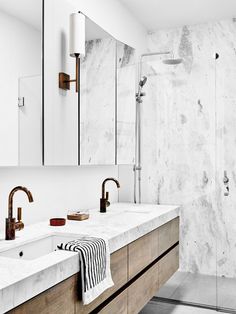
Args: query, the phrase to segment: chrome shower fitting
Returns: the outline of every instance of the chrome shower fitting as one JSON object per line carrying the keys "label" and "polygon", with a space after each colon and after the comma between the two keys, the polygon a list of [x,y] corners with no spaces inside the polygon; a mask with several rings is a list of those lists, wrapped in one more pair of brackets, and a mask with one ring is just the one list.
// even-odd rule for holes
{"label": "chrome shower fitting", "polygon": [[137,93],[136,94],[136,100],[138,103],[142,103],[142,97],[146,95],[146,93],[142,92],[142,89],[144,85],[145,85],[147,81],[147,77],[145,76],[144,76],[140,79],[139,84],[139,88]]}
{"label": "chrome shower fitting", "polygon": [[[166,51],[164,52],[154,52],[142,54],[140,58],[139,67],[139,83],[138,90],[136,94],[136,120],[135,143],[135,164],[133,168],[134,174],[134,203],[141,203],[141,169],[142,171],[141,162],[141,105],[143,101],[142,97],[146,95],[142,90],[143,86],[147,83],[147,77],[142,75],[142,61],[143,57],[162,55],[169,55],[170,58],[162,60],[163,63],[167,65],[177,65],[184,61],[180,58],[174,58],[174,52]],[[137,190],[136,192],[137,186],[138,181],[138,201],[137,198]]]}
{"label": "chrome shower fitting", "polygon": [[223,181],[225,188],[224,196],[229,196],[229,179],[227,173],[226,169],[225,171],[224,169],[224,174]]}

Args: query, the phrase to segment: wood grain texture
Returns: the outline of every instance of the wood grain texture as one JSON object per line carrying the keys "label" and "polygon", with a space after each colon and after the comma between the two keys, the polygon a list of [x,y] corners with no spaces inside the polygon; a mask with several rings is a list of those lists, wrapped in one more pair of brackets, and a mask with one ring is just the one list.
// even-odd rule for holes
{"label": "wood grain texture", "polygon": [[160,287],[165,284],[168,279],[178,270],[179,266],[179,246],[177,246],[172,250],[165,256],[159,261],[159,287]]}
{"label": "wood grain texture", "polygon": [[34,298],[14,309],[7,313],[16,314],[54,314],[52,313],[61,314],[75,314],[76,286],[76,276],[73,276],[44,292]]}
{"label": "wood grain texture", "polygon": [[179,241],[179,217],[178,217],[158,228],[159,236],[159,256],[163,253],[178,241]]}
{"label": "wood grain texture", "polygon": [[127,294],[127,290],[125,290],[115,298],[106,306],[100,311],[98,312],[101,314],[127,314],[127,301],[128,299]]}
{"label": "wood grain texture", "polygon": [[153,231],[135,241],[128,245],[128,278],[131,279],[158,257],[158,229],[157,229]]}
{"label": "wood grain texture", "polygon": [[158,272],[159,265],[157,263],[146,272],[140,277],[129,287],[128,288],[128,313],[131,314],[139,313],[139,312],[145,305],[155,294],[159,287]]}
{"label": "wood grain texture", "polygon": [[127,251],[127,246],[115,252],[111,255],[111,271],[112,277],[114,284],[114,286],[107,290],[91,303],[85,306],[83,305],[81,301],[77,301],[76,304],[76,313],[88,313],[94,309],[120,288],[128,281],[127,275],[128,271],[127,266],[127,258],[128,260]]}

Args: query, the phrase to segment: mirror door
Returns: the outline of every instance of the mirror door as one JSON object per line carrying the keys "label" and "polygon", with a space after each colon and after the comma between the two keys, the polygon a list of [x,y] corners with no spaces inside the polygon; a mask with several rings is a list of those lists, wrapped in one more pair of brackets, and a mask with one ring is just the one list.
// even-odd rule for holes
{"label": "mirror door", "polygon": [[19,125],[18,133],[19,135],[19,166],[42,166],[42,112],[41,108],[42,98],[41,89],[42,75],[37,75],[33,76],[19,78],[19,92],[18,103]]}
{"label": "mirror door", "polygon": [[92,21],[86,18],[86,47],[85,55],[81,61],[80,84],[80,165],[115,165],[116,141],[115,127],[116,111],[116,40]]}
{"label": "mirror door", "polygon": [[77,94],[74,82],[68,83],[69,87],[58,82],[59,73],[69,75],[72,81],[76,76],[75,58],[70,57],[69,44],[70,30],[69,25],[71,13],[78,12],[78,7],[67,0],[61,0],[59,5],[57,0],[46,0],[44,10],[44,22],[45,26],[44,37],[44,155],[45,165],[103,165],[130,164],[134,163],[135,123],[135,50],[120,42],[87,17],[85,17],[85,55],[80,55],[79,70],[78,74],[79,80],[79,89]]}
{"label": "mirror door", "polygon": [[68,0],[48,0],[44,2],[44,164],[47,166],[73,166],[78,165],[79,155],[79,141],[78,130],[79,108],[78,93],[75,92],[75,86],[71,84],[70,90],[63,90],[59,88],[58,81],[59,72],[68,73],[73,79],[75,75],[75,59],[70,57],[69,48],[69,18],[70,14],[77,11],[76,5],[72,5]]}
{"label": "mirror door", "polygon": [[[0,67],[1,71],[0,88],[1,99],[0,104],[0,166],[16,166],[20,164],[27,165],[41,165],[42,155],[42,146],[38,144],[37,151],[35,151],[35,146],[31,144],[39,141],[39,126],[42,122],[41,118],[42,104],[41,76],[42,64],[42,38],[41,34],[42,24],[42,0],[0,0],[0,40],[2,44],[0,52]],[[27,103],[27,107],[18,108],[18,102],[21,107],[21,99],[17,100],[20,96],[31,99]],[[36,105],[36,113],[31,112]],[[34,116],[30,122],[32,113]],[[27,95],[23,95],[26,91]],[[35,114],[39,114],[38,118]]]}
{"label": "mirror door", "polygon": [[121,42],[117,41],[117,88],[116,119],[116,162],[118,165],[125,164],[134,164],[135,160],[135,109],[136,111],[135,96],[136,89],[135,82],[136,72],[135,53],[135,49]]}

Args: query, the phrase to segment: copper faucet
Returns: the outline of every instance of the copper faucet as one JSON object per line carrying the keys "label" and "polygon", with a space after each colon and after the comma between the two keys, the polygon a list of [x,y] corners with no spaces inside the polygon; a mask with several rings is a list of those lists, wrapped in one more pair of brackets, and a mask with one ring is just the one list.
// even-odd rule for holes
{"label": "copper faucet", "polygon": [[28,197],[29,202],[33,202],[33,198],[31,193],[27,188],[19,186],[17,186],[10,192],[8,200],[8,218],[6,218],[6,235],[5,239],[8,240],[14,240],[15,238],[15,230],[20,230],[24,228],[24,224],[21,219],[22,219],[22,208],[20,207],[18,208],[17,215],[17,223],[15,218],[13,218],[13,198],[14,194],[18,191],[22,191],[26,193]]}
{"label": "copper faucet", "polygon": [[108,206],[110,206],[109,197],[109,192],[105,192],[105,185],[107,181],[112,181],[116,183],[118,189],[119,187],[120,189],[120,185],[118,181],[119,180],[117,180],[113,178],[108,178],[104,180],[102,184],[102,198],[100,200],[100,211],[101,213],[105,213]]}

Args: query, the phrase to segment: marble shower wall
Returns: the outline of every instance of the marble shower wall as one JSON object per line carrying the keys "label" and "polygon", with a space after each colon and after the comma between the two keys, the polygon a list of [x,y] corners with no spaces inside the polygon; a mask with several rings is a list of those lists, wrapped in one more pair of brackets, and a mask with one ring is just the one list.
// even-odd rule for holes
{"label": "marble shower wall", "polygon": [[[181,261],[180,266],[182,270],[191,272],[232,277],[236,277],[236,229],[232,221],[236,221],[236,195],[233,191],[236,187],[235,163],[236,149],[236,105],[236,91],[234,87],[236,76],[236,24],[233,19],[218,22],[192,26],[186,26],[176,29],[156,31],[148,36],[149,51],[173,51],[175,56],[183,59],[182,65],[165,65],[160,61],[167,57],[147,57],[143,59],[143,73],[148,79],[145,89],[146,95],[142,107],[142,162],[143,166],[142,179],[142,201],[166,204],[181,204],[183,208],[181,226]],[[224,187],[222,183],[224,169],[227,169],[231,184],[231,192],[228,198],[224,197]],[[220,54],[220,59],[214,60],[216,51]]]}
{"label": "marble shower wall", "polygon": [[[236,156],[236,91],[235,87],[236,77],[236,22],[234,18],[232,21],[224,21],[215,25],[215,34],[216,32],[215,42],[219,56],[216,67],[216,95],[217,141],[217,173],[216,178],[217,182],[217,206],[219,222],[217,233],[218,244],[217,251],[217,259],[218,273],[223,274],[228,277],[236,277]],[[226,170],[229,181],[229,196],[224,197],[225,188],[221,181]]]}

